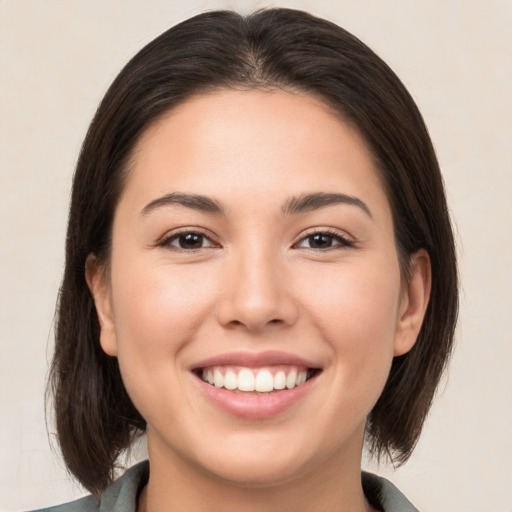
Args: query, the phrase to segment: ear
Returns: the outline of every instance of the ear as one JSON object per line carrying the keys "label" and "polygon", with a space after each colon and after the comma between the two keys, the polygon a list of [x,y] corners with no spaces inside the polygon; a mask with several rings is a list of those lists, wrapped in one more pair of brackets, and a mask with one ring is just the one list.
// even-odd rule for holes
{"label": "ear", "polygon": [[111,288],[104,268],[100,266],[95,255],[89,254],[87,258],[85,271],[86,281],[94,301],[100,327],[100,343],[103,350],[107,355],[113,356],[117,356],[117,345],[113,315],[111,296]]}
{"label": "ear", "polygon": [[423,321],[430,297],[431,285],[431,268],[429,254],[423,249],[411,256],[410,261],[410,268],[409,279],[402,292],[397,328],[395,337],[394,356],[400,356],[410,351],[414,345],[418,336]]}

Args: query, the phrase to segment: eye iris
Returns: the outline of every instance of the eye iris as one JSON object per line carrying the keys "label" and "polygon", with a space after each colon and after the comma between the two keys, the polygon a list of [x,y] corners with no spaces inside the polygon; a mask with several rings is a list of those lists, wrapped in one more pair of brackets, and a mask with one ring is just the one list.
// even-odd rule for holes
{"label": "eye iris", "polygon": [[308,237],[310,246],[312,248],[324,248],[332,246],[333,237],[330,235],[322,233],[318,233]]}
{"label": "eye iris", "polygon": [[185,249],[192,249],[201,248],[203,244],[203,235],[196,233],[188,233],[180,235],[178,240],[180,248]]}

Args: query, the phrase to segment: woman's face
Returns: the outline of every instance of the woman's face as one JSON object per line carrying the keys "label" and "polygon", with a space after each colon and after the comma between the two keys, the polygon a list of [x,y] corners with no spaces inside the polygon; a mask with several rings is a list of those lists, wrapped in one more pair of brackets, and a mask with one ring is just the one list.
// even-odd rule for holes
{"label": "woman's face", "polygon": [[401,283],[390,208],[370,155],[360,136],[312,96],[278,91],[220,91],[193,98],[177,107],[145,132],[133,156],[128,178],[114,217],[110,273],[102,274],[90,260],[87,273],[100,318],[102,347],[108,354],[117,356],[128,393],[148,425],[149,454],[153,464],[172,464],[244,485],[274,484],[328,471],[344,464],[358,467],[366,418],[383,389],[394,356],[410,350],[419,328],[410,318],[427,287],[420,284],[417,292]]}

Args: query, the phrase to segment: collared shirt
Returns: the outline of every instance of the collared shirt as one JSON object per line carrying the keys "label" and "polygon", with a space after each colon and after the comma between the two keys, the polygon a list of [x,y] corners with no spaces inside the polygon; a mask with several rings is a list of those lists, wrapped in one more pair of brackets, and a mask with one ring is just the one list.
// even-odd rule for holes
{"label": "collared shirt", "polygon": [[[149,479],[149,464],[147,460],[132,467],[122,476],[104,490],[99,501],[93,496],[84,497],[69,503],[41,509],[33,512],[136,512],[138,496]],[[419,512],[392,483],[383,478],[367,472],[362,472],[362,481],[364,492],[372,506],[384,512]]]}

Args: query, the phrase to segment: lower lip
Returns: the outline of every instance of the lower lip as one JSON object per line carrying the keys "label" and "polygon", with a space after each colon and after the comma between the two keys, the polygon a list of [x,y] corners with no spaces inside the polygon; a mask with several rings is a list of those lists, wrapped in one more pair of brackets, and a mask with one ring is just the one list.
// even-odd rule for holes
{"label": "lower lip", "polygon": [[272,417],[284,412],[298,402],[310,391],[318,377],[317,374],[304,383],[292,389],[279,391],[261,395],[246,393],[238,393],[221,388],[217,388],[197,377],[195,377],[202,391],[208,399],[221,409],[229,414],[248,419],[263,419]]}

